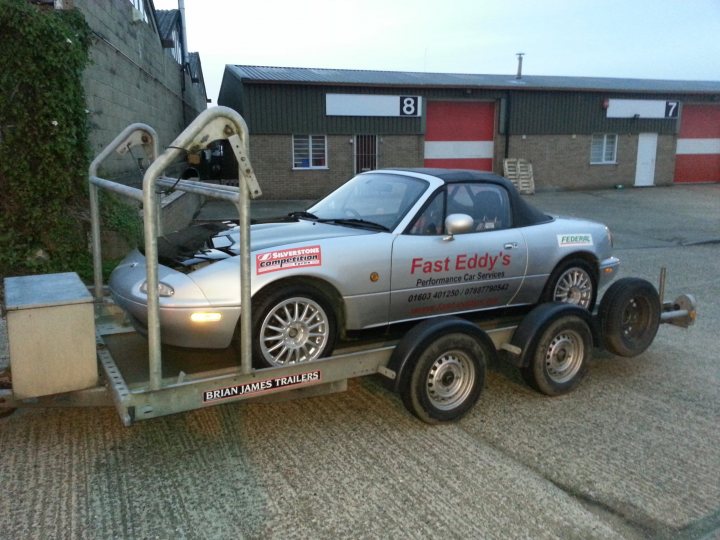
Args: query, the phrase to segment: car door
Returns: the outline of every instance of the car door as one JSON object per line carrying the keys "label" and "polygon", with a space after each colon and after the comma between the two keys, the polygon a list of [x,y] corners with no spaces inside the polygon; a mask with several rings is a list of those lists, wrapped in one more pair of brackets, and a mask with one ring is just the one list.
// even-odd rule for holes
{"label": "car door", "polygon": [[[509,197],[502,186],[479,182],[451,183],[435,195],[404,234],[398,235],[393,243],[390,316],[392,321],[397,321],[435,315],[464,312],[505,306],[511,302],[525,277],[527,262],[527,247],[521,231],[512,227]],[[472,229],[462,234],[447,235],[444,227],[445,219],[449,214],[467,214],[473,219]]]}

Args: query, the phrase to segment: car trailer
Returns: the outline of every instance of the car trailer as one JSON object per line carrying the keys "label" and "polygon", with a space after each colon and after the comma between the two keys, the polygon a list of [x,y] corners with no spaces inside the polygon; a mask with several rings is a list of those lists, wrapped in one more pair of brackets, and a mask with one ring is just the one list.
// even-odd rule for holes
{"label": "car trailer", "polygon": [[[571,391],[583,377],[594,346],[621,356],[638,356],[652,343],[661,322],[687,328],[696,321],[696,301],[691,295],[681,295],[672,302],[663,302],[666,274],[661,270],[659,291],[646,280],[635,278],[618,279],[607,289],[594,314],[572,304],[542,303],[526,313],[474,321],[455,316],[439,316],[415,324],[396,339],[384,334],[342,343],[331,357],[280,367],[253,369],[251,348],[250,229],[249,201],[262,195],[248,156],[248,130],[242,117],[230,108],[214,107],[201,114],[159,155],[157,133],[145,124],[131,124],[94,159],[89,170],[94,287],[85,287],[75,273],[5,278],[5,288],[10,354],[10,374],[0,374],[0,414],[22,407],[105,406],[114,404],[124,425],[142,420],[234,401],[286,399],[320,395],[345,390],[349,378],[377,374],[398,394],[409,411],[428,424],[457,419],[472,408],[484,387],[485,366],[500,356],[518,367],[527,384],[546,395],[559,395]],[[234,202],[239,213],[241,315],[239,345],[216,352],[161,347],[159,311],[157,238],[161,235],[158,187]],[[143,211],[148,300],[147,339],[132,328],[123,312],[103,295],[98,191],[102,188],[141,202]],[[162,173],[185,152],[198,152],[220,138],[229,141],[238,163],[238,187],[163,177]],[[112,153],[125,154],[141,146],[151,163],[144,174],[142,191],[98,176],[98,168]]]}

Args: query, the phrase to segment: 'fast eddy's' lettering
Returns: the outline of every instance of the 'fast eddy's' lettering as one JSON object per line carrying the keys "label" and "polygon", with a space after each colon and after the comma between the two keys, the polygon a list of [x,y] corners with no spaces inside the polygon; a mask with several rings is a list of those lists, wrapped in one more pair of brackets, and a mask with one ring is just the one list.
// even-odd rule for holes
{"label": "'fast eddy's' lettering", "polygon": [[426,274],[455,271],[478,270],[482,269],[492,271],[498,266],[506,267],[510,265],[512,256],[501,251],[496,256],[489,253],[479,254],[459,254],[453,258],[449,257],[442,259],[425,259],[421,257],[413,258],[411,264],[411,274],[421,273]]}

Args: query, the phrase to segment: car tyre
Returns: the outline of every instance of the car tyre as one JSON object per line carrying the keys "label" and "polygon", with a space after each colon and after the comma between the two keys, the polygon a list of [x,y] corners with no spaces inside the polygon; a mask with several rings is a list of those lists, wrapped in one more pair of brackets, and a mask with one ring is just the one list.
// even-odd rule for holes
{"label": "car tyre", "polygon": [[331,354],[335,343],[336,335],[336,318],[330,301],[319,289],[306,285],[293,285],[261,292],[253,299],[252,311],[253,315],[253,357],[255,368],[275,367],[312,361]]}
{"label": "car tyre", "polygon": [[638,278],[624,278],[614,283],[605,293],[599,307],[599,316],[603,339],[603,344],[607,350],[619,356],[628,357],[637,356],[646,350],[654,339],[659,328],[661,313],[661,304],[659,296],[654,286],[646,280]]}
{"label": "car tyre", "polygon": [[493,355],[487,345],[465,333],[452,333],[443,335],[435,339],[418,354],[407,384],[399,389],[402,400],[407,409],[422,421],[432,424],[460,419],[469,411],[477,401],[484,387],[486,361]]}
{"label": "car tyre", "polygon": [[578,305],[591,312],[596,302],[597,290],[597,273],[589,263],[581,259],[571,259],[555,267],[541,296],[541,302],[560,302]]}
{"label": "car tyre", "polygon": [[529,386],[542,393],[551,396],[558,396],[569,392],[577,386],[586,374],[588,363],[592,354],[593,343],[592,334],[588,323],[577,315],[565,315],[554,320],[541,332],[533,343],[528,365],[520,369],[522,377]]}

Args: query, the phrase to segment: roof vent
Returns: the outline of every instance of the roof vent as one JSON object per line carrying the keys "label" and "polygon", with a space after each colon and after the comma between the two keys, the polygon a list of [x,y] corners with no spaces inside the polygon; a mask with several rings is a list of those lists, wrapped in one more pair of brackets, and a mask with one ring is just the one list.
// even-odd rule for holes
{"label": "roof vent", "polygon": [[518,65],[516,79],[519,79],[518,80],[522,78],[522,67],[523,57],[525,53],[521,52],[517,53],[516,54],[516,55],[518,59]]}

